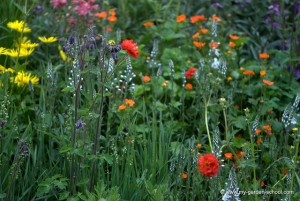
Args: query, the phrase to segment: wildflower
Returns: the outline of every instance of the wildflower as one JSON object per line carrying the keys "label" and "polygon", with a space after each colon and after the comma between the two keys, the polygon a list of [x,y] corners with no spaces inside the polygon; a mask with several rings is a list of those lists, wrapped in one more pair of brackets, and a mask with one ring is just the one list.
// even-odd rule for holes
{"label": "wildflower", "polygon": [[271,125],[267,125],[263,126],[264,133],[265,132],[270,135],[272,135],[272,129]]}
{"label": "wildflower", "polygon": [[262,137],[258,137],[256,141],[256,142],[259,146],[262,142]]}
{"label": "wildflower", "polygon": [[126,105],[124,104],[120,105],[120,107],[119,105],[118,110],[122,111],[122,110],[126,109]]}
{"label": "wildflower", "polygon": [[215,49],[218,48],[219,44],[218,42],[210,42],[209,45],[210,47]]}
{"label": "wildflower", "polygon": [[266,70],[261,70],[260,73],[261,78],[262,77],[266,75]]}
{"label": "wildflower", "polygon": [[208,33],[208,29],[204,28],[200,28],[199,31],[199,32],[203,34],[207,34]]}
{"label": "wildflower", "polygon": [[79,16],[85,16],[94,11],[95,9],[96,11],[99,7],[99,5],[93,3],[97,2],[94,0],[87,0],[89,1],[81,0],[73,0],[72,3],[74,4],[78,4],[72,9],[77,12]]}
{"label": "wildflower", "polygon": [[83,128],[84,129],[86,125],[86,123],[85,123],[80,119],[75,123],[75,127],[76,129]]}
{"label": "wildflower", "polygon": [[202,145],[203,144],[198,143],[197,146],[198,149],[200,149]]}
{"label": "wildflower", "polygon": [[206,43],[203,42],[193,41],[194,46],[197,46],[195,47],[200,48],[204,47]]}
{"label": "wildflower", "polygon": [[182,14],[178,16],[177,15],[176,22],[180,23],[185,21],[186,19],[186,15]]}
{"label": "wildflower", "polygon": [[127,51],[128,55],[134,57],[134,58],[138,58],[139,56],[139,52],[137,48],[137,43],[133,43],[133,40],[123,40],[121,44],[122,49]]}
{"label": "wildflower", "polygon": [[26,57],[30,55],[34,52],[34,48],[26,49],[28,48],[22,48],[20,49],[8,49],[6,53],[6,55],[13,57]]}
{"label": "wildflower", "polygon": [[131,99],[125,99],[125,103],[131,107],[134,107],[132,106],[136,103]]}
{"label": "wildflower", "polygon": [[199,32],[197,32],[191,37],[194,39],[198,38],[199,36]]}
{"label": "wildflower", "polygon": [[0,47],[0,55],[6,55],[7,53],[7,49],[2,47]]}
{"label": "wildflower", "polygon": [[208,19],[203,15],[198,15],[196,16],[192,16],[190,17],[190,21],[191,23],[195,23],[199,21],[204,21]]}
{"label": "wildflower", "polygon": [[241,66],[239,70],[241,71],[243,71],[246,70],[242,67]]}
{"label": "wildflower", "polygon": [[188,90],[192,90],[193,89],[193,85],[191,83],[187,83],[185,86],[186,89]]}
{"label": "wildflower", "polygon": [[116,15],[116,11],[114,9],[110,9],[109,12],[110,15],[115,16]]}
{"label": "wildflower", "polygon": [[231,81],[232,79],[231,75],[230,77],[229,75],[226,79],[227,81]]}
{"label": "wildflower", "polygon": [[117,21],[117,17],[115,15],[111,15],[113,16],[110,16],[107,18],[109,22],[116,22]]}
{"label": "wildflower", "polygon": [[166,87],[168,85],[169,81],[167,80],[163,82],[162,87]]}
{"label": "wildflower", "polygon": [[26,33],[31,32],[31,30],[28,26],[26,22],[17,20],[13,22],[9,22],[8,21],[7,26],[10,28],[22,33]]}
{"label": "wildflower", "polygon": [[268,59],[269,58],[269,54],[268,54],[264,52],[260,54],[259,53],[259,58],[264,59]]}
{"label": "wildflower", "polygon": [[148,76],[143,76],[143,82],[145,83],[150,82],[151,78]]}
{"label": "wildflower", "polygon": [[255,132],[256,134],[260,134],[261,132],[261,130],[260,129],[256,129]]}
{"label": "wildflower", "polygon": [[239,37],[235,35],[229,34],[229,38],[232,40],[234,40],[234,41],[239,39]]}
{"label": "wildflower", "polygon": [[67,5],[67,0],[50,0],[50,4],[51,2],[53,6],[53,9],[58,9],[56,8],[60,9],[66,5]]}
{"label": "wildflower", "polygon": [[246,70],[242,73],[245,75],[254,75],[256,74],[252,71],[250,70]]}
{"label": "wildflower", "polygon": [[149,27],[154,26],[154,23],[152,22],[147,22],[143,24],[145,27]]}
{"label": "wildflower", "polygon": [[11,68],[6,69],[4,66],[0,65],[0,73],[11,72],[9,73],[14,73],[14,70]]}
{"label": "wildflower", "polygon": [[106,31],[111,32],[112,30],[112,28],[108,26],[106,26]]}
{"label": "wildflower", "polygon": [[234,42],[230,42],[229,45],[229,47],[233,49],[235,47],[235,43]]}
{"label": "wildflower", "polygon": [[242,158],[243,158],[245,154],[244,153],[243,151],[237,151],[236,154],[237,158],[241,159]]}
{"label": "wildflower", "polygon": [[182,172],[181,177],[182,179],[186,179],[188,176],[186,172]]}
{"label": "wildflower", "polygon": [[56,37],[52,37],[52,36],[48,38],[44,37],[38,37],[39,40],[44,43],[52,43],[57,41],[59,39]]}
{"label": "wildflower", "polygon": [[288,172],[288,168],[286,166],[283,170],[283,175],[285,176]]}
{"label": "wildflower", "polygon": [[219,173],[218,172],[219,163],[216,157],[212,154],[203,154],[203,155],[199,157],[198,164],[198,169],[204,176],[211,177],[215,176]]}
{"label": "wildflower", "polygon": [[19,86],[24,86],[29,84],[30,83],[34,85],[38,84],[39,80],[39,78],[33,75],[30,74],[32,73],[26,73],[23,71],[19,72],[18,72],[16,76],[13,78],[11,78],[11,81]]}
{"label": "wildflower", "polygon": [[296,127],[292,128],[292,130],[293,132],[297,132],[299,130],[297,129],[299,128]]}
{"label": "wildflower", "polygon": [[107,12],[106,11],[102,11],[104,12],[96,13],[96,16],[101,19],[103,19],[107,17]]}
{"label": "wildflower", "polygon": [[229,153],[225,153],[224,155],[226,159],[232,159],[233,157],[232,153],[228,152]]}
{"label": "wildflower", "polygon": [[214,21],[221,22],[221,19],[215,15],[214,14],[211,18],[213,22]]}
{"label": "wildflower", "polygon": [[264,187],[265,185],[264,181],[261,182],[261,187]]}
{"label": "wildflower", "polygon": [[187,80],[188,78],[188,80],[191,79],[193,77],[197,70],[197,68],[191,68],[187,70],[185,74]]}
{"label": "wildflower", "polygon": [[262,82],[268,86],[270,86],[274,85],[274,82],[272,82],[268,80],[263,79]]}

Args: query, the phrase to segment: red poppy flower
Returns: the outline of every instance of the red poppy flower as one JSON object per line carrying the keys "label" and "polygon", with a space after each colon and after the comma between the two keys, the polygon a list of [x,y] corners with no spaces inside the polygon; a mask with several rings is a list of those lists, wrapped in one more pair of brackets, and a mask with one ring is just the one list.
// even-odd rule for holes
{"label": "red poppy flower", "polygon": [[205,154],[201,156],[200,157],[198,161],[198,170],[205,176],[209,177],[213,177],[217,175],[218,173],[219,162],[218,161],[216,157],[212,154]]}
{"label": "red poppy flower", "polygon": [[188,80],[191,79],[193,77],[197,70],[197,68],[191,68],[187,70],[185,74],[187,80],[188,78]]}
{"label": "red poppy flower", "polygon": [[121,44],[122,49],[127,51],[128,55],[134,57],[134,58],[138,58],[139,56],[139,52],[137,48],[137,43],[133,43],[133,40],[123,40]]}

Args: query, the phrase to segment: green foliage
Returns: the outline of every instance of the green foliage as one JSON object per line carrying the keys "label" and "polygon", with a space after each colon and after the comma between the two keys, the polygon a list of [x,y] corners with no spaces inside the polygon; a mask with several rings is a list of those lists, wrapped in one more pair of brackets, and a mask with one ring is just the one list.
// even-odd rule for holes
{"label": "green foliage", "polygon": [[[50,1],[16,0],[2,0],[0,8],[0,191],[0,201],[42,200],[91,201],[154,200],[226,200],[219,191],[230,189],[226,183],[231,183],[243,191],[294,191],[293,195],[268,195],[238,196],[242,200],[299,200],[299,139],[300,122],[299,105],[300,98],[299,83],[300,58],[299,51],[299,12],[295,1],[237,1],[166,1],[148,0],[96,1],[97,8],[83,15],[75,9],[81,6],[75,2],[55,7]],[[198,159],[205,153],[213,153],[219,162],[218,175],[209,179],[198,170]],[[25,33],[8,27],[8,22],[23,20],[32,31]],[[30,55],[24,56],[20,48],[33,43],[38,44]],[[40,36],[57,37],[58,41],[51,43],[44,43],[39,40]],[[117,46],[129,38],[135,43],[122,48]],[[193,23],[191,17],[200,15],[206,18]],[[10,55],[6,49],[18,49],[18,55]],[[187,18],[178,23],[176,17],[183,13]],[[259,55],[264,52],[270,57],[263,60]],[[110,8],[116,12],[116,22],[110,20],[114,13]],[[211,19],[216,13],[220,23]],[[237,178],[229,178],[230,172],[234,172]],[[153,26],[143,26],[147,22],[152,22]],[[140,53],[132,57],[136,51],[135,45]],[[97,12],[107,12],[104,17]]]}

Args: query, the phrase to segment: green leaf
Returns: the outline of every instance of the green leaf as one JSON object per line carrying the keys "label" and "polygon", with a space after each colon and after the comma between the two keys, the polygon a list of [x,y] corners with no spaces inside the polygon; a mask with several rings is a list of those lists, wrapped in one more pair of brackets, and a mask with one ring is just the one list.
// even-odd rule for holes
{"label": "green leaf", "polygon": [[0,198],[5,198],[6,197],[6,193],[2,193],[1,195],[0,193]]}
{"label": "green leaf", "polygon": [[247,124],[246,120],[244,116],[239,116],[235,118],[234,117],[233,122],[232,120],[234,126],[241,129],[245,129],[247,125]]}
{"label": "green leaf", "polygon": [[113,157],[111,155],[107,154],[102,154],[100,157],[100,159],[104,159],[108,164],[112,165],[113,163]]}

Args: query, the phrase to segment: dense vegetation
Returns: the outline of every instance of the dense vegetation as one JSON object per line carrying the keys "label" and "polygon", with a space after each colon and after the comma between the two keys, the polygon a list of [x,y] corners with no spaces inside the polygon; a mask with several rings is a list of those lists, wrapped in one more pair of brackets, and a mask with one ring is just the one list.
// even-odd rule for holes
{"label": "dense vegetation", "polygon": [[300,116],[299,110],[300,94],[300,2],[285,0],[238,0],[230,1],[188,0],[184,1],[130,0],[1,0],[0,10],[0,201],[63,200],[71,201],[164,200],[247,201],[274,200],[296,201],[300,199],[299,134]]}

